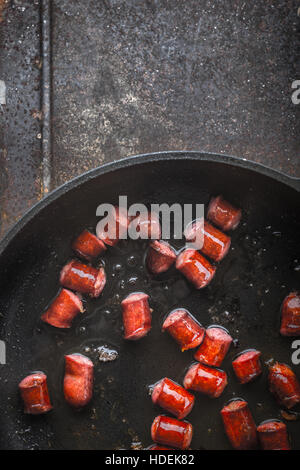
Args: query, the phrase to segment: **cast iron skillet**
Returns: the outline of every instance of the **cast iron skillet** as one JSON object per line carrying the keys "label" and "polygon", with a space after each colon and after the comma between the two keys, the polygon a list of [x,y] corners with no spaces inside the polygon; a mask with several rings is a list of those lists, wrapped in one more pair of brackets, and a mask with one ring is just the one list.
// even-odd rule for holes
{"label": "cast iron skillet", "polygon": [[[279,336],[279,312],[282,299],[293,289],[299,288],[299,182],[257,164],[219,155],[195,153],[173,152],[133,157],[93,170],[59,188],[31,209],[17,224],[0,244],[0,339],[7,343],[7,365],[0,365],[1,391],[0,448],[5,449],[129,449],[133,446],[146,446],[151,443],[150,426],[153,418],[162,411],[152,405],[147,386],[166,376],[180,382],[186,369],[192,361],[192,352],[181,353],[176,343],[161,331],[162,318],[175,306],[187,307],[205,326],[218,323],[228,328],[233,337],[240,341],[231,350],[223,366],[229,375],[229,384],[222,396],[214,401],[198,394],[194,409],[188,418],[194,426],[193,449],[228,449],[229,445],[223,431],[219,410],[230,398],[241,396],[248,400],[256,422],[271,418],[281,418],[280,410],[267,389],[266,366],[262,377],[252,384],[240,386],[233,375],[230,364],[236,353],[252,346],[261,350],[264,362],[273,358],[291,364],[291,340]],[[99,299],[85,301],[86,313],[75,320],[72,330],[61,331],[40,322],[40,315],[57,292],[59,272],[64,263],[72,257],[70,242],[85,227],[95,228],[97,220],[95,210],[101,202],[117,203],[119,194],[128,196],[129,202],[162,203],[208,203],[210,196],[220,194],[243,209],[243,223],[232,235],[232,249],[218,268],[215,278],[209,287],[199,291],[194,290],[175,269],[157,278],[150,277],[144,266],[145,242],[122,242],[103,257],[108,279],[103,295]],[[74,412],[64,401],[62,393],[64,353],[80,352],[92,358],[95,364],[95,385],[93,402],[81,412]],[[122,338],[120,299],[133,291],[145,291],[150,295],[153,311],[153,328],[147,337],[135,343],[125,342]],[[54,410],[45,416],[31,417],[23,414],[17,386],[22,377],[35,370],[42,370],[47,374]],[[98,360],[98,348],[105,345],[120,354],[115,361],[103,363]],[[290,421],[288,426],[294,448],[300,449],[299,421]],[[300,379],[299,365],[293,367]]]}

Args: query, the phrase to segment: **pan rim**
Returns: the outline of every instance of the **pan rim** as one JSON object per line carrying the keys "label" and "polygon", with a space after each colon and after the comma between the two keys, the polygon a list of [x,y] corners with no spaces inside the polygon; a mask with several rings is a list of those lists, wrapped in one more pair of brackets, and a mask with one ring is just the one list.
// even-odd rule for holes
{"label": "pan rim", "polygon": [[297,192],[300,192],[300,178],[293,177],[262,164],[243,158],[226,154],[222,154],[192,150],[188,151],[182,150],[171,151],[164,151],[141,154],[129,156],[103,164],[69,180],[56,188],[33,205],[30,209],[26,210],[19,220],[11,227],[0,242],[0,258],[12,241],[23,228],[47,206],[58,199],[59,197],[73,189],[80,187],[84,183],[107,173],[121,169],[135,166],[140,164],[149,163],[156,161],[175,160],[196,160],[230,165],[243,168],[261,174],[284,184]]}

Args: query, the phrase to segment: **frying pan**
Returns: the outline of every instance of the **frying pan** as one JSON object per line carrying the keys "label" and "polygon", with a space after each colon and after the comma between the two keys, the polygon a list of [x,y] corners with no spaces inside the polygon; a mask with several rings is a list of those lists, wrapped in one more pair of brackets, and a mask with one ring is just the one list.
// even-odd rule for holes
{"label": "frying pan", "polygon": [[[133,157],[95,169],[60,187],[32,208],[13,228],[0,244],[0,339],[6,343],[7,364],[0,366],[1,380],[0,403],[0,449],[125,449],[145,447],[151,443],[150,428],[153,418],[162,411],[152,405],[148,387],[166,375],[179,383],[192,360],[192,352],[181,352],[172,338],[160,332],[162,321],[167,312],[178,306],[187,308],[203,325],[220,324],[227,328],[236,341],[222,367],[228,372],[229,384],[220,398],[214,400],[198,395],[195,406],[188,419],[194,426],[193,449],[229,449],[229,444],[222,428],[220,409],[232,397],[242,397],[247,400],[257,423],[270,418],[281,418],[280,410],[267,388],[267,367],[257,381],[243,386],[238,384],[231,370],[231,359],[240,351],[253,347],[262,351],[263,363],[273,359],[291,364],[299,378],[299,367],[291,363],[291,339],[279,336],[280,307],[282,300],[291,290],[299,288],[299,181],[253,163],[225,156],[192,152],[169,152]],[[118,195],[128,195],[128,205],[135,202],[154,203],[208,203],[210,196],[220,194],[243,210],[243,223],[232,235],[232,250],[219,265],[214,281],[206,288],[196,292],[176,269],[157,277],[151,276],[144,267],[145,241],[123,241],[116,247],[108,250],[103,258],[108,279],[103,295],[98,299],[85,301],[86,312],[76,319],[71,330],[62,331],[41,323],[40,316],[57,292],[60,268],[72,257],[71,240],[84,228],[96,229],[96,207],[103,202],[118,203]],[[65,353],[80,352],[90,357],[95,363],[95,384],[93,401],[83,410],[75,413],[63,400],[62,387]],[[136,343],[125,342],[122,338],[120,300],[132,291],[146,291],[150,296],[153,313],[153,326],[149,335]],[[34,370],[42,370],[47,374],[54,410],[45,416],[24,416],[17,386],[20,380]],[[299,421],[287,421],[293,447],[300,450]],[[119,355],[114,361],[105,362],[99,361],[99,348],[105,346]]]}

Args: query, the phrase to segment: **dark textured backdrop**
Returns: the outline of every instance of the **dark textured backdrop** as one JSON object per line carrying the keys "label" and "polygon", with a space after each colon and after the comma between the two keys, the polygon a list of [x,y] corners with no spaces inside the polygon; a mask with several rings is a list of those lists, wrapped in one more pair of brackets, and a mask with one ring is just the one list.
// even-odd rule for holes
{"label": "dark textured backdrop", "polygon": [[[300,176],[299,106],[291,102],[292,82],[300,78],[299,55],[299,5],[297,1],[208,1],[108,0],[52,0],[52,12],[52,127],[53,137],[51,175],[51,189],[76,176],[103,163],[130,155],[152,151],[189,149],[225,153],[260,162],[294,176]],[[0,79],[7,83],[7,106],[0,105],[1,117],[0,140],[0,236],[36,201],[44,195],[43,175],[41,95],[43,91],[40,17],[42,4],[49,0],[0,0],[0,12],[4,6],[0,26]]]}

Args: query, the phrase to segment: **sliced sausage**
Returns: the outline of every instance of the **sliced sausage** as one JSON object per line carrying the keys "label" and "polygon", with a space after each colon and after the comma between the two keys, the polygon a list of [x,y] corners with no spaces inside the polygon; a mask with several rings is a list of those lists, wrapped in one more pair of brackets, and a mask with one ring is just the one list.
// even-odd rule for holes
{"label": "sliced sausage", "polygon": [[257,427],[257,430],[260,443],[263,450],[291,450],[289,439],[287,431],[287,426],[282,422],[278,420],[269,420],[264,422]]}
{"label": "sliced sausage", "polygon": [[232,342],[232,337],[228,333],[223,327],[214,326],[206,329],[206,333],[203,341],[199,348],[195,353],[194,358],[198,361],[206,365],[220,367],[229,349]]}
{"label": "sliced sausage", "polygon": [[170,245],[170,244],[164,241],[159,241],[155,240],[150,243],[147,255],[146,262],[148,268],[150,272],[154,274],[158,274],[162,273],[166,271],[175,263],[176,259],[176,253],[174,249]]}
{"label": "sliced sausage", "polygon": [[167,317],[164,322],[162,327],[162,331],[167,331],[176,341],[181,347],[182,352],[183,351],[194,348],[200,345],[203,340],[205,333],[205,329],[196,320],[186,309],[176,309],[171,312]]}
{"label": "sliced sausage", "polygon": [[217,398],[221,395],[225,388],[228,382],[227,379],[227,375],[224,371],[203,365],[199,363],[197,364],[193,364],[188,370],[184,378],[183,384],[186,389],[190,389],[204,394],[212,398]]}
{"label": "sliced sausage", "polygon": [[281,326],[280,331],[281,335],[286,336],[300,336],[300,297],[299,293],[295,292],[291,292],[284,300],[282,305],[281,312]]}
{"label": "sliced sausage", "polygon": [[89,294],[90,296],[95,298],[99,296],[103,290],[106,282],[106,277],[105,272],[103,268],[97,269],[91,266],[86,265],[75,260],[71,260],[62,270],[60,276],[60,284],[65,287],[70,289],[84,294]]}
{"label": "sliced sausage", "polygon": [[120,239],[126,238],[127,234],[128,227],[130,222],[126,209],[116,206],[112,212],[107,216],[107,223],[103,230],[102,225],[98,224],[96,229],[97,237],[101,240],[107,245],[114,246],[118,243]]}
{"label": "sliced sausage", "polygon": [[256,426],[247,402],[243,400],[238,399],[232,401],[221,409],[221,414],[226,434],[233,448],[237,450],[249,450],[256,449],[258,444]]}
{"label": "sliced sausage", "polygon": [[[230,237],[219,230],[205,220],[200,219],[191,223],[185,230],[185,237],[188,242],[191,242],[196,244],[195,248],[199,249],[204,255],[215,261],[219,262],[225,257],[229,250],[231,243]],[[199,245],[198,245],[196,237],[198,237]]]}
{"label": "sliced sausage", "polygon": [[240,354],[232,363],[233,368],[234,372],[240,383],[245,384],[255,379],[262,373],[262,369],[260,360],[261,352],[256,350],[249,350]]}
{"label": "sliced sausage", "polygon": [[290,409],[300,402],[300,384],[294,372],[288,365],[276,362],[275,364],[269,367],[269,372],[268,376],[269,388],[271,392],[275,397],[278,403],[288,409]]}
{"label": "sliced sausage", "polygon": [[178,419],[169,417],[162,415],[158,415],[154,420],[151,427],[151,435],[153,441],[159,444],[168,446],[183,450],[187,449],[190,445],[192,438],[193,432],[193,428],[191,424],[185,421],[179,421]]}
{"label": "sliced sausage", "polygon": [[223,230],[227,231],[236,229],[240,222],[242,214],[242,211],[232,205],[221,196],[216,197],[212,198],[209,204],[207,215],[208,219]]}
{"label": "sliced sausage", "polygon": [[168,378],[164,378],[155,385],[152,394],[152,399],[153,403],[158,405],[168,412],[174,415],[176,418],[181,419],[185,418],[193,408],[195,397],[181,386]]}
{"label": "sliced sausage", "polygon": [[65,364],[64,387],[64,397],[68,404],[75,408],[81,408],[88,404],[92,398],[93,392],[93,385],[94,369],[93,362],[87,357],[83,355],[75,353],[70,355],[65,355]]}
{"label": "sliced sausage", "polygon": [[60,328],[70,328],[73,320],[78,314],[83,312],[83,305],[80,298],[71,291],[66,289],[62,289],[46,311],[41,317],[43,321],[55,327]]}
{"label": "sliced sausage", "polygon": [[214,266],[196,250],[188,248],[181,252],[178,256],[176,262],[176,268],[194,285],[196,289],[200,289],[206,287],[211,281],[215,275],[216,267]]}
{"label": "sliced sausage", "polygon": [[19,387],[20,393],[24,403],[24,413],[34,415],[43,414],[51,410],[52,406],[50,400],[47,383],[47,376],[42,372],[36,372],[26,377],[19,383]]}
{"label": "sliced sausage", "polygon": [[150,331],[151,327],[151,310],[148,302],[149,296],[144,293],[133,293],[128,296],[121,302],[122,308],[123,317],[124,335],[124,339],[129,340],[137,340],[143,337]]}
{"label": "sliced sausage", "polygon": [[90,261],[99,256],[102,252],[106,250],[106,247],[102,240],[99,239],[93,234],[87,230],[84,230],[75,240],[72,245],[73,250],[82,258],[87,259],[85,260]]}

